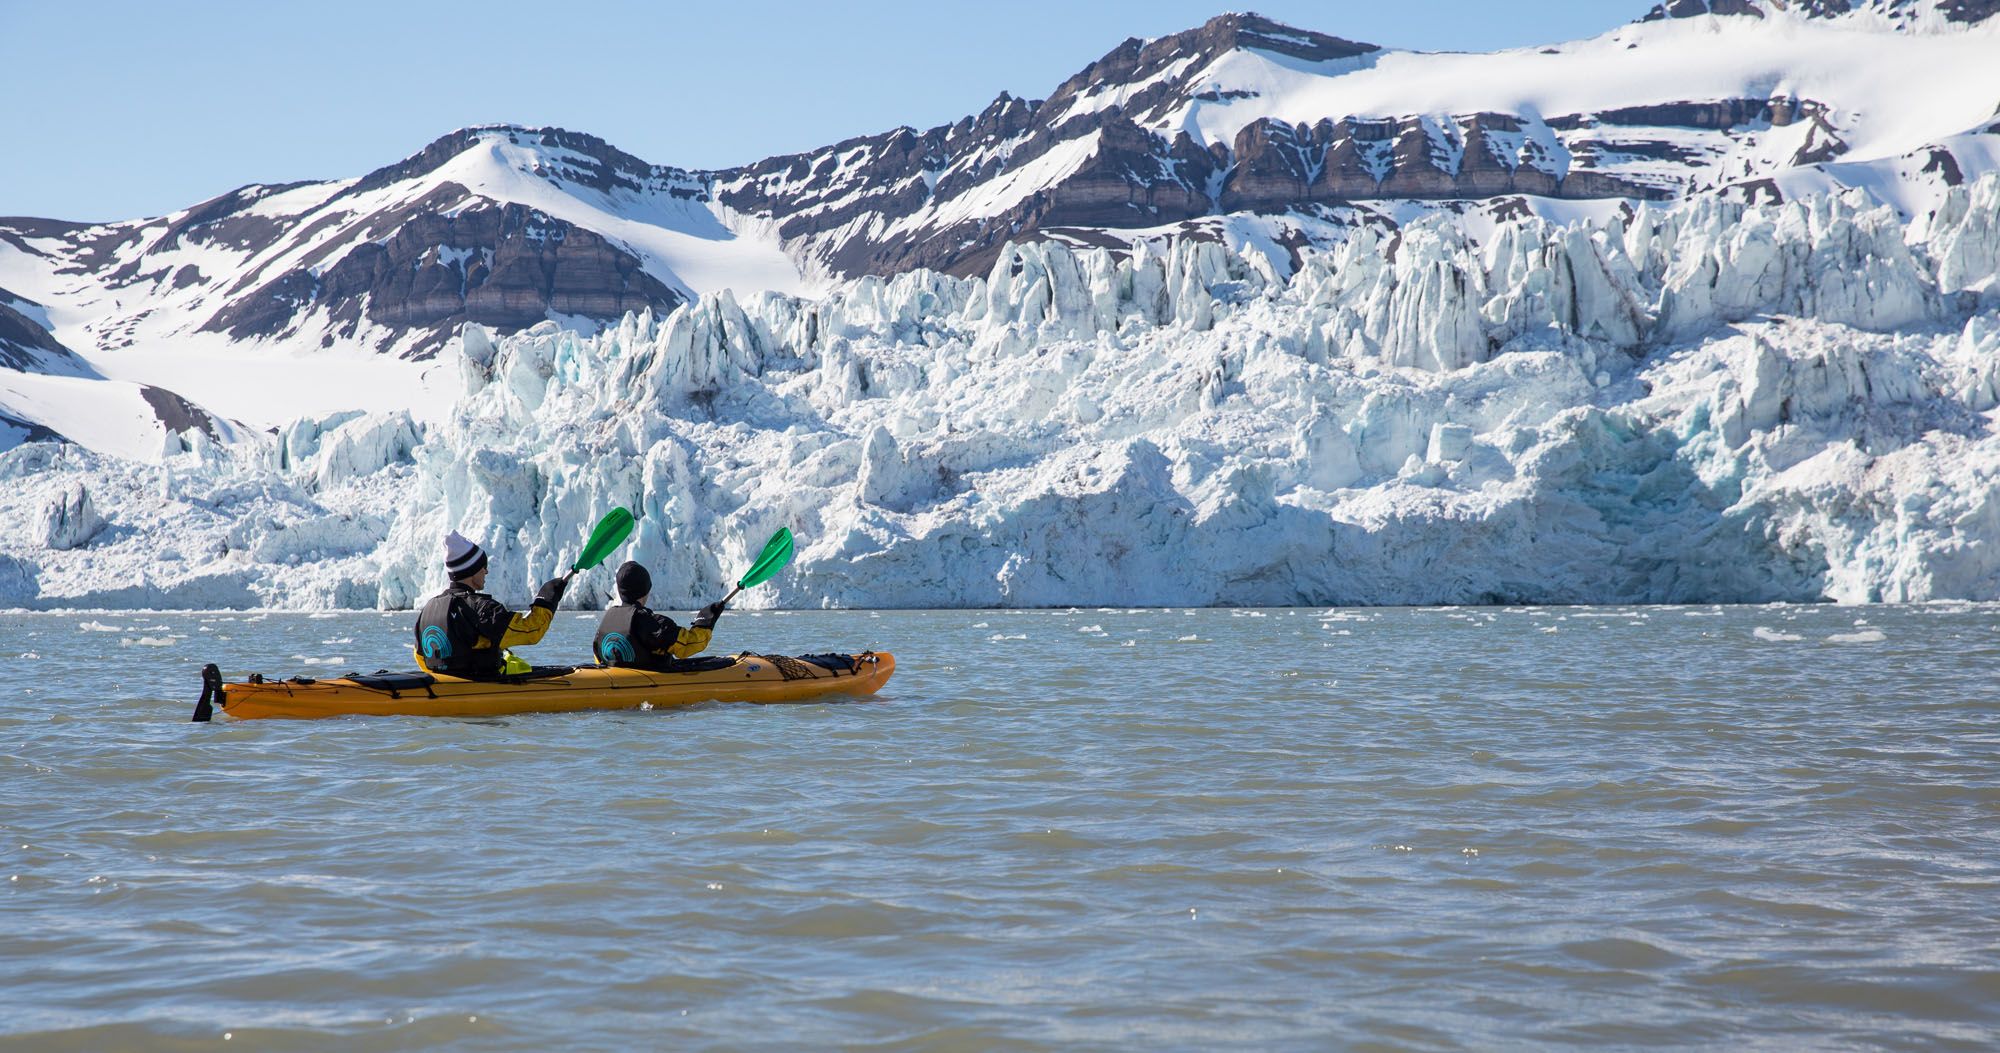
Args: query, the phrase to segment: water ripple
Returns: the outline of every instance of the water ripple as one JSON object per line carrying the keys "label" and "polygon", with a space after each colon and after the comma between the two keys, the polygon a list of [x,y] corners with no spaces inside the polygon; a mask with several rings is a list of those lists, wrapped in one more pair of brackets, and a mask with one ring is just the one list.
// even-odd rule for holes
{"label": "water ripple", "polygon": [[[322,638],[370,669],[404,652],[402,618],[206,615],[228,630],[168,648],[118,648],[186,615],[0,616],[0,653],[83,653],[0,668],[0,927],[0,1049],[504,1049],[591,1048],[967,1050],[1575,1047],[1982,1048],[2000,1031],[2000,709],[1993,692],[2000,609],[1964,606],[1869,609],[1866,643],[1820,609],[1089,612],[798,613],[726,623],[724,647],[771,651],[877,646],[899,654],[897,680],[864,703],[506,717],[187,724],[201,662],[280,675]],[[563,618],[544,652],[581,651],[591,622]]]}

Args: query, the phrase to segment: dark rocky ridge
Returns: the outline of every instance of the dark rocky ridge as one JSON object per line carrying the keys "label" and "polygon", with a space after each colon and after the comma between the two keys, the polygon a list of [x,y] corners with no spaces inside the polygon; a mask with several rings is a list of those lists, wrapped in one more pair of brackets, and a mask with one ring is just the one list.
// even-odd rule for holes
{"label": "dark rocky ridge", "polygon": [[[1454,200],[1525,194],[1567,198],[1669,198],[1683,190],[1562,165],[1529,139],[1517,150],[1500,140],[1523,130],[1524,117],[1476,112],[1442,126],[1418,117],[1374,120],[1332,114],[1309,126],[1261,120],[1244,127],[1231,143],[1203,146],[1180,132],[1170,139],[1147,129],[1199,94],[1195,80],[1212,59],[1234,48],[1253,48],[1309,62],[1364,60],[1377,46],[1295,29],[1252,15],[1231,14],[1182,33],[1147,42],[1128,40],[1060,86],[1043,102],[1003,95],[979,115],[923,132],[907,128],[713,174],[716,199],[738,211],[775,220],[779,234],[839,274],[891,274],[922,266],[963,275],[986,270],[1005,243],[1059,227],[1151,227],[1227,212],[1275,212],[1377,199]],[[1094,133],[1098,146],[1078,169],[999,214],[940,227],[921,224],[921,214]],[[1594,120],[1699,128],[1728,127],[1758,119],[1790,120],[1791,100],[1749,100],[1712,114],[1702,102],[1681,103],[1682,112],[1566,116],[1572,127]],[[1091,112],[1090,97],[1120,85],[1145,85],[1116,105]],[[917,220],[878,234],[864,228],[874,218]]]}
{"label": "dark rocky ridge", "polygon": [[552,312],[609,320],[647,307],[664,313],[686,298],[643,270],[642,261],[595,233],[518,204],[497,205],[475,197],[464,187],[448,183],[408,206],[369,215],[367,229],[391,231],[387,237],[353,246],[322,270],[313,258],[230,303],[201,327],[239,338],[284,335],[303,319],[307,305],[325,308],[335,326],[325,339],[355,336],[363,321],[393,329],[427,331],[409,353],[428,358],[468,320],[509,333],[542,321]]}
{"label": "dark rocky ridge", "polygon": [[[16,445],[20,444],[46,442],[63,443],[68,441],[66,437],[41,424],[16,417],[0,410],[0,440],[4,440]],[[22,434],[16,437],[6,435],[6,429],[18,429]]]}
{"label": "dark rocky ridge", "polygon": [[2000,12],[2000,0],[1668,0],[1653,7],[1640,21],[1651,21],[1707,15],[1764,17],[1769,10],[1785,10],[1815,18],[1833,18],[1869,9],[1896,21],[1906,21],[1928,8],[1939,11],[1949,23],[1967,25],[1980,23]]}
{"label": "dark rocky ridge", "polygon": [[142,385],[139,393],[168,432],[181,433],[192,430],[201,432],[211,439],[218,438],[218,419],[171,391],[150,385]]}
{"label": "dark rocky ridge", "polygon": [[29,372],[51,372],[69,375],[95,375],[89,366],[36,321],[12,307],[8,302],[22,300],[0,288],[0,367]]}

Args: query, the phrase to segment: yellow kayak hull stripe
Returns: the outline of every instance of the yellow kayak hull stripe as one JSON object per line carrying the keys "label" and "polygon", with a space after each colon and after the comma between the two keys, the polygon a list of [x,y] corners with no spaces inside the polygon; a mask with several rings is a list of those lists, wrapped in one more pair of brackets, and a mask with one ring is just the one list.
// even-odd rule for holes
{"label": "yellow kayak hull stripe", "polygon": [[792,703],[839,695],[860,696],[875,694],[894,672],[894,657],[886,652],[854,654],[855,672],[842,672],[791,660],[783,670],[768,657],[741,655],[727,668],[689,672],[657,672],[628,668],[581,667],[560,675],[517,680],[473,681],[438,674],[430,686],[387,691],[344,678],[310,681],[272,681],[223,684],[219,709],[228,716],[241,719],[278,718],[309,719],[348,715],[491,716],[528,713],[683,706],[712,701]]}

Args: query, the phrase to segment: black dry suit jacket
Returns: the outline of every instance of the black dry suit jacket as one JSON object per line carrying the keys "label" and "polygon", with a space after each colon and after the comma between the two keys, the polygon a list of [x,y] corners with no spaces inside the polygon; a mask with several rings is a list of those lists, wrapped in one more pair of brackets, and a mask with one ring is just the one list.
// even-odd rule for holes
{"label": "black dry suit jacket", "polygon": [[676,622],[645,607],[636,605],[618,605],[606,609],[593,645],[593,652],[601,663],[607,666],[627,666],[658,669],[672,669],[677,661],[696,655],[710,643],[715,618],[699,615],[688,628],[681,628]]}
{"label": "black dry suit jacket", "polygon": [[550,625],[561,594],[546,585],[527,612],[517,615],[489,595],[475,591],[463,582],[453,582],[446,591],[429,600],[422,609],[415,629],[417,662],[426,671],[464,677],[491,677],[501,673],[504,648],[538,643]]}

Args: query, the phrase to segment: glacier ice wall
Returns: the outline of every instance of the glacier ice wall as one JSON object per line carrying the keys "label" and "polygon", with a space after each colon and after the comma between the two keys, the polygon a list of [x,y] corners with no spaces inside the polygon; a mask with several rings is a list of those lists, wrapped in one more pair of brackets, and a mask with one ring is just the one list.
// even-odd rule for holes
{"label": "glacier ice wall", "polygon": [[[658,606],[693,606],[719,595],[771,530],[790,525],[802,544],[794,568],[746,600],[782,606],[1130,605],[2000,599],[2000,289],[2000,177],[1951,192],[1919,231],[1857,192],[1758,207],[1708,198],[1593,224],[1509,223],[1476,245],[1446,216],[1395,229],[1361,228],[1332,253],[1308,252],[1289,273],[1210,241],[1162,241],[1121,256],[1048,242],[1011,246],[983,279],[922,272],[850,282],[822,300],[712,293],[663,317],[638,314],[592,337],[546,325],[502,341],[469,326],[458,351],[466,391],[443,424],[421,427],[407,415],[340,414],[229,447],[190,436],[190,451],[155,467],[40,445],[0,453],[0,504],[25,523],[82,485],[104,523],[66,549],[26,528],[0,538],[0,603],[410,607],[441,585],[438,538],[455,528],[486,543],[502,598],[525,599],[536,581],[566,565],[597,516],[620,504],[641,514],[629,553],[653,567]],[[570,593],[585,606],[605,602],[610,576],[598,571]]]}

